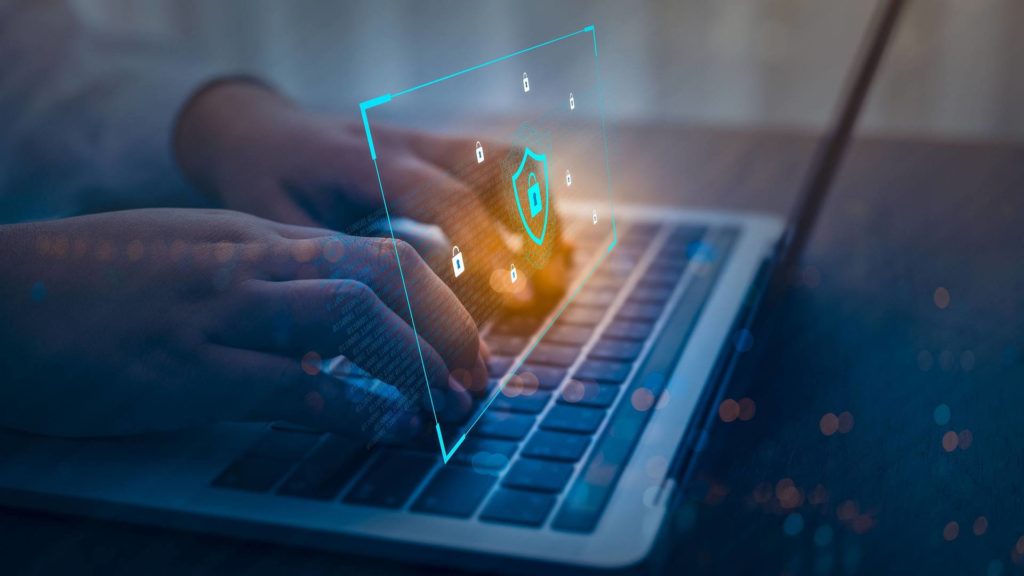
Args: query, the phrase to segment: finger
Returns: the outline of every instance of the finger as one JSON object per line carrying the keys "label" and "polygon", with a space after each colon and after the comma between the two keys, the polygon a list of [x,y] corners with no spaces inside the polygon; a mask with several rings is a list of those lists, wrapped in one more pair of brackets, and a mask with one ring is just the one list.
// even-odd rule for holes
{"label": "finger", "polygon": [[211,352],[212,360],[221,367],[223,388],[236,400],[223,402],[222,406],[228,407],[228,418],[243,420],[286,420],[321,430],[333,432],[370,441],[385,440],[405,440],[413,438],[421,428],[422,415],[417,405],[391,386],[379,383],[371,385],[343,381],[322,373],[317,367],[302,364],[296,359],[271,353],[215,345]]}
{"label": "finger", "polygon": [[[436,167],[464,185],[476,195],[491,217],[512,232],[519,232],[519,221],[509,217],[507,206],[509,190],[509,175],[516,170],[525,153],[522,147],[494,141],[484,141],[480,143],[485,152],[486,161],[477,163],[476,148],[478,141],[461,136],[439,135],[431,133],[390,129],[388,137],[403,142],[413,155]],[[552,226],[550,230],[552,238],[557,242],[561,232]],[[552,209],[551,216],[556,214]]]}
{"label": "finger", "polygon": [[492,273],[501,272],[507,275],[515,258],[504,234],[511,229],[506,219],[500,219],[485,205],[480,196],[468,186],[436,166],[417,160],[409,160],[390,172],[388,187],[405,191],[389,203],[396,213],[440,226],[453,245],[472,251],[474,266],[466,266],[466,275],[452,286],[461,286],[467,279],[476,287],[489,287]]}
{"label": "finger", "polygon": [[[440,279],[407,242],[380,238],[343,237],[339,254],[334,258],[321,258],[315,261],[288,261],[276,263],[277,269],[272,277],[286,280],[308,274],[311,264],[320,278],[348,278],[369,286],[380,300],[408,324],[414,325],[419,334],[435,348],[451,371],[464,370],[472,374],[474,383],[482,385],[487,378],[479,350],[480,341],[476,323],[470,313],[462,304],[459,297]],[[323,250],[327,255],[329,243],[339,241],[337,237],[302,242],[323,242]]]}
{"label": "finger", "polygon": [[[489,287],[500,292],[502,305],[516,308],[524,306],[537,307],[535,300],[547,301],[565,289],[567,270],[562,259],[568,251],[562,237],[562,224],[555,209],[551,209],[544,246],[537,246],[525,237],[518,212],[510,207],[511,199],[507,180],[497,158],[453,175],[441,166],[412,162],[397,163],[392,171],[391,183],[406,192],[395,199],[396,212],[420,215],[439,225],[459,247],[472,246],[478,255],[482,252],[486,266],[473,280],[475,285]],[[418,136],[424,140],[423,151],[430,150],[431,158],[439,161],[447,156],[446,148],[471,147],[476,144],[450,138],[435,148],[425,144],[434,137]],[[512,265],[517,262],[520,270],[526,270],[523,263],[531,263],[537,274],[528,276],[521,275],[524,281],[515,283],[506,282]],[[504,241],[505,235],[522,240],[520,249],[514,250]],[[523,154],[508,147],[500,147],[496,154]],[[459,170],[458,164],[448,163],[447,170]]]}
{"label": "finger", "polygon": [[[469,156],[473,163],[463,165],[461,160],[454,159],[447,164],[438,163],[413,153],[392,161],[382,161],[382,182],[385,190],[401,191],[388,196],[389,207],[397,214],[440,225],[448,235],[472,221],[488,228],[497,224],[505,230],[515,231],[507,209],[504,196],[509,187],[503,175],[501,164],[496,157],[493,162],[476,164],[473,156]],[[433,151],[434,158],[447,156],[443,146],[441,151]],[[469,147],[470,154],[475,144]],[[456,228],[450,224],[460,224]]]}
{"label": "finger", "polygon": [[320,280],[301,280],[289,282],[250,281],[237,298],[239,304],[230,323],[231,328],[223,334],[225,342],[232,345],[287,354],[298,357],[312,351],[325,359],[343,354],[373,376],[388,383],[407,395],[422,395],[424,379],[430,388],[430,397],[424,398],[425,405],[432,403],[439,417],[447,421],[458,421],[468,415],[471,403],[460,374],[451,374],[441,357],[427,341],[417,340],[411,327],[378,299],[377,295],[366,285],[353,280],[328,281]]}

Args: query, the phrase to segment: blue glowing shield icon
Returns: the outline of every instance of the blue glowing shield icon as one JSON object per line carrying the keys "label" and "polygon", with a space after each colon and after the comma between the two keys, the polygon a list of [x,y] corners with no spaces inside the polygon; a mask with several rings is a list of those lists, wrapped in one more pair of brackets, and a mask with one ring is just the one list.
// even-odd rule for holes
{"label": "blue glowing shield icon", "polygon": [[[549,206],[548,167],[546,156],[542,154],[537,154],[527,147],[524,153],[523,158],[518,169],[512,176],[512,189],[516,204],[524,227],[531,240],[537,244],[542,245],[548,224]],[[526,186],[529,215],[524,211],[523,202],[520,193],[520,185]],[[528,162],[531,158],[534,162],[528,167]],[[522,178],[524,172],[528,174],[527,178]],[[542,177],[537,173],[542,171]]]}

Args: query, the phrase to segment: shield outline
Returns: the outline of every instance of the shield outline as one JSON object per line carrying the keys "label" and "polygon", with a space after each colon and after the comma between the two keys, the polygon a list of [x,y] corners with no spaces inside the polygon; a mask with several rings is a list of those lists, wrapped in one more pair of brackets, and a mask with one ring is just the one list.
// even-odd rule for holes
{"label": "shield outline", "polygon": [[[549,192],[548,167],[546,155],[536,153],[526,146],[523,157],[518,169],[512,176],[512,185],[513,193],[522,223],[530,238],[538,245],[542,245],[545,236],[548,223],[549,211]],[[523,172],[528,158],[532,158],[543,166],[544,178],[544,216],[542,229],[539,238],[532,230],[527,220],[518,191],[517,181]]]}

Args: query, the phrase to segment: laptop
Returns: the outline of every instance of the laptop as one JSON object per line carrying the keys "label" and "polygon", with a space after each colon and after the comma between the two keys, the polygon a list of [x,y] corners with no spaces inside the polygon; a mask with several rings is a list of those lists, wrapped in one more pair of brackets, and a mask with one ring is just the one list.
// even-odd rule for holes
{"label": "laptop", "polygon": [[[58,439],[7,432],[0,434],[0,504],[67,513],[464,568],[532,572],[621,570],[639,566],[649,557],[676,495],[684,484],[737,358],[734,333],[751,325],[759,304],[779,288],[803,250],[904,3],[900,0],[880,0],[832,122],[809,167],[798,201],[788,221],[754,214],[617,206],[618,246],[608,255],[601,249],[608,241],[585,222],[569,222],[567,232],[578,242],[571,283],[582,287],[551,329],[538,333],[550,318],[541,315],[498,318],[480,328],[493,356],[515,361],[531,349],[527,363],[538,384],[530,394],[499,394],[459,449],[443,457],[435,446],[379,445],[369,453],[345,438],[282,423],[226,423],[207,428],[116,439]],[[356,366],[339,359],[330,368],[337,377],[356,381],[370,378]],[[584,286],[579,275],[603,258]],[[492,376],[504,367],[491,365]]]}

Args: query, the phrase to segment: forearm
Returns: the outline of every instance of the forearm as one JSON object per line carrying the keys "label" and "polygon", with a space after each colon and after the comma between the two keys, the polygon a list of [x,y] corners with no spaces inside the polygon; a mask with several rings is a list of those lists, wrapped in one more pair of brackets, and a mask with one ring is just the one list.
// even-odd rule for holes
{"label": "forearm", "polygon": [[[292,109],[292,103],[265,84],[251,77],[241,76],[232,76],[214,80],[195,92],[183,107],[174,131],[173,148],[175,159],[187,181],[209,195],[215,196],[215,191],[223,180],[232,178],[232,174],[224,174],[223,159],[237,154],[238,142],[245,140],[254,118],[266,119],[266,114],[261,111],[268,105]],[[260,162],[260,158],[252,158],[251,162]]]}

